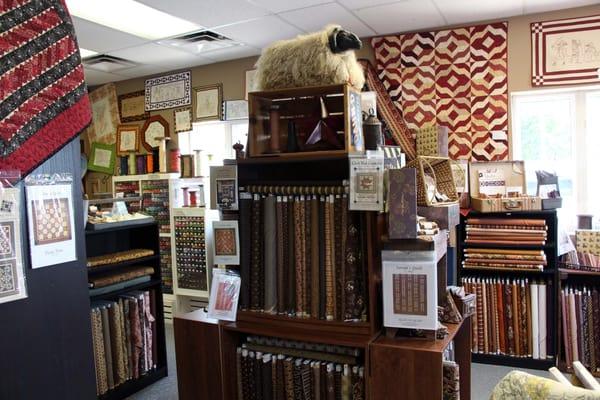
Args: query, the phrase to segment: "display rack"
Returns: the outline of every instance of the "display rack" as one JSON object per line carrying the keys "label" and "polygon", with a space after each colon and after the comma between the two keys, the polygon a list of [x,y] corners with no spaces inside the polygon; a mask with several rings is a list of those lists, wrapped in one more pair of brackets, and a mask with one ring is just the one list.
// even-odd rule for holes
{"label": "display rack", "polygon": [[[131,203],[134,207],[129,206],[130,211],[142,211],[159,218],[160,234],[159,242],[163,287],[163,293],[170,296],[164,298],[164,303],[169,308],[164,311],[167,322],[171,322],[173,313],[177,312],[178,305],[189,303],[189,298],[184,296],[190,296],[174,292],[174,282],[176,278],[176,273],[173,267],[173,255],[171,250],[173,229],[171,215],[173,208],[184,207],[182,187],[191,187],[203,185],[204,189],[204,203],[209,199],[204,177],[181,178],[179,173],[151,173],[153,174],[113,176],[113,197],[120,191],[127,197],[138,196],[142,198],[141,207],[136,203]],[[191,311],[190,307],[183,307],[181,311]],[[207,244],[210,236],[207,236]]]}
{"label": "display rack", "polygon": [[[558,347],[559,339],[557,334],[559,327],[558,304],[558,273],[557,262],[558,258],[557,239],[557,230],[558,224],[556,211],[551,210],[543,211],[504,212],[494,213],[483,213],[471,211],[467,216],[461,216],[461,222],[459,228],[459,237],[457,251],[457,273],[459,285],[464,276],[475,276],[485,278],[496,276],[504,278],[516,278],[543,279],[551,285],[548,290],[551,297],[547,302],[546,312],[547,325],[548,357],[544,359],[538,359],[500,354],[480,353],[472,353],[473,362],[536,369],[546,369],[557,364]],[[521,245],[517,246],[502,244],[466,244],[466,218],[492,218],[506,218],[541,219],[545,221],[547,228],[547,234],[546,245]],[[512,249],[515,248],[529,250],[543,250],[546,256],[547,264],[545,268],[539,271],[519,270],[504,270],[466,269],[461,266],[465,258],[464,249],[471,248]]]}
{"label": "display rack", "polygon": [[152,250],[154,255],[92,268],[88,268],[88,275],[92,276],[113,271],[120,271],[132,266],[150,266],[154,268],[150,281],[125,287],[106,293],[90,296],[90,301],[107,300],[116,298],[120,295],[136,290],[153,291],[155,302],[153,309],[156,327],[154,338],[156,345],[157,362],[154,369],[136,379],[129,380],[99,397],[100,400],[112,400],[123,399],[164,377],[168,375],[164,322],[161,271],[159,254],[159,236],[157,223],[153,221],[148,223],[129,226],[118,226],[97,231],[86,231],[86,249],[87,257],[92,257],[114,253],[131,249],[143,248]]}

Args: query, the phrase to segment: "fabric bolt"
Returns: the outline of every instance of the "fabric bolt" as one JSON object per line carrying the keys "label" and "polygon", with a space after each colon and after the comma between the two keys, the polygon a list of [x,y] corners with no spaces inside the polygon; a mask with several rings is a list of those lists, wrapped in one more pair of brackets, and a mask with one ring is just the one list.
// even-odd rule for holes
{"label": "fabric bolt", "polygon": [[303,394],[302,386],[301,365],[302,359],[295,359],[292,369],[293,373],[293,384],[294,400],[302,400]]}
{"label": "fabric bolt", "polygon": [[108,385],[109,390],[115,388],[115,383],[113,366],[111,337],[109,312],[110,304],[101,307],[101,312],[103,332],[104,344],[106,360],[107,375],[107,379]]}
{"label": "fabric bolt", "polygon": [[[530,287],[531,285],[527,282],[526,286],[524,290],[526,297],[526,306],[527,314],[526,318],[527,340],[528,356],[533,356],[533,340],[532,323],[533,325],[532,319],[533,315],[532,310],[532,299]],[[538,347],[539,350],[539,344]]]}
{"label": "fabric bolt", "polygon": [[263,400],[273,400],[272,383],[272,373],[271,356],[264,356],[262,362],[262,395]]}
{"label": "fabric bolt", "polygon": [[350,369],[348,365],[344,365],[343,374],[341,380],[341,399],[344,400],[352,400],[351,397],[351,382]]}
{"label": "fabric bolt", "polygon": [[521,314],[519,298],[519,287],[514,280],[511,284],[512,286],[512,291],[513,313],[513,323],[515,334],[515,351],[516,355],[520,356],[522,355],[521,340],[521,334],[519,318],[520,318]]}
{"label": "fabric bolt", "polygon": [[295,232],[294,209],[295,200],[292,196],[288,196],[288,211],[287,215],[288,237],[287,262],[288,278],[287,282],[288,304],[288,311],[290,314],[294,314],[296,310],[296,286],[295,261],[297,256],[295,252]]}
{"label": "fabric bolt", "polygon": [[592,371],[596,371],[595,346],[594,336],[593,317],[593,305],[591,293],[589,291],[586,295],[586,309],[587,331],[588,354],[589,366]]}
{"label": "fabric bolt", "polygon": [[241,192],[239,202],[239,223],[240,245],[240,271],[241,285],[239,301],[239,307],[244,310],[249,308],[250,304],[250,274],[252,259],[252,200],[249,194],[242,194]]}
{"label": "fabric bolt", "polygon": [[241,373],[239,385],[242,393],[240,399],[243,400],[249,400],[250,398],[249,389],[250,385],[250,381],[248,361],[249,357],[248,355],[248,351],[242,348],[241,355]]}
{"label": "fabric bolt", "polygon": [[310,203],[311,210],[310,214],[311,218],[311,225],[310,223],[311,230],[310,234],[311,242],[311,283],[310,287],[311,299],[311,317],[315,318],[319,318],[320,299],[319,295],[320,275],[319,270],[320,266],[319,251],[320,246],[319,239],[319,202],[316,196],[312,196]]}
{"label": "fabric bolt", "polygon": [[53,0],[44,2],[23,2],[5,1],[0,3],[0,23],[3,35],[0,64],[0,163],[4,170],[18,170],[23,178],[57,152],[78,135],[90,124],[92,113],[75,32],[72,21],[64,1]]}
{"label": "fabric bolt", "polygon": [[327,367],[327,376],[326,374],[327,380],[327,400],[336,400],[335,391],[335,376],[334,367],[331,363]]}
{"label": "fabric bolt", "polygon": [[286,386],[285,382],[284,361],[284,357],[279,355],[277,362],[276,383],[277,381],[276,394],[276,400],[286,400]]}
{"label": "fabric bolt", "polygon": [[366,397],[365,392],[364,371],[364,367],[360,367],[359,370],[358,377],[356,382],[353,386],[353,400],[364,400]]}
{"label": "fabric bolt", "polygon": [[139,378],[141,367],[141,355],[143,346],[142,329],[141,325],[138,300],[134,298],[129,298],[129,306],[131,326],[132,355],[132,360],[133,378],[135,379]]}
{"label": "fabric bolt", "polygon": [[341,320],[344,318],[343,311],[343,306],[344,276],[342,272],[343,267],[342,244],[342,234],[343,228],[341,215],[342,217],[342,200],[340,195],[336,195],[334,199],[333,216],[332,216],[334,232],[334,248],[335,254],[334,261],[335,269],[334,267],[335,275],[335,320]]}
{"label": "fabric bolt", "polygon": [[328,198],[326,198],[325,203],[325,283],[326,297],[325,295],[326,308],[325,312],[327,320],[334,320],[334,304],[335,300],[334,285],[334,270],[332,248],[333,248],[332,237],[332,222],[331,217],[332,209],[332,205]]}
{"label": "fabric bolt", "polygon": [[304,239],[303,243],[304,253],[304,281],[303,300],[305,308],[304,312],[306,317],[312,317],[312,292],[312,239],[311,232],[312,234],[311,199],[308,195],[303,202],[304,228]]}
{"label": "fabric bolt", "polygon": [[121,348],[122,346],[122,362],[124,370],[124,380],[127,381],[130,375],[129,371],[129,367],[127,347],[127,335],[126,324],[125,320],[128,319],[125,317],[124,310],[123,299],[119,297],[118,303],[120,319],[121,324],[120,329],[122,333]]}
{"label": "fabric bolt", "polygon": [[97,394],[102,395],[108,391],[108,387],[106,365],[106,360],[104,348],[104,343],[101,312],[98,308],[94,308],[91,312],[92,324],[94,355],[95,368],[96,374]]}
{"label": "fabric bolt", "polygon": [[594,351],[596,363],[596,368],[593,370],[597,370],[600,365],[600,300],[598,291],[595,287],[592,291],[593,317],[593,335]]}
{"label": "fabric bolt", "polygon": [[276,268],[277,264],[276,221],[276,200],[275,196],[269,196],[264,199],[264,287],[265,285],[264,308],[265,312],[274,313],[277,308],[277,273]]}
{"label": "fabric bolt", "polygon": [[254,385],[254,390],[256,394],[256,399],[263,400],[263,357],[261,353],[255,353],[255,358],[253,361],[253,365],[254,380],[255,384]]}
{"label": "fabric bolt", "polygon": [[278,358],[276,354],[273,354],[271,360],[271,393],[272,399],[278,400],[277,399],[278,393],[277,370]]}
{"label": "fabric bolt", "polygon": [[286,400],[295,400],[294,389],[294,381],[293,362],[291,357],[285,358],[284,365],[285,387],[286,396]]}
{"label": "fabric bolt", "polygon": [[479,352],[485,352],[484,339],[485,334],[484,329],[485,322],[483,288],[482,283],[477,280],[476,287],[477,311],[476,309],[478,328],[478,348]]}
{"label": "fabric bolt", "polygon": [[585,356],[583,349],[582,337],[582,333],[580,328],[583,322],[582,320],[581,307],[581,297],[580,292],[577,288],[574,295],[574,303],[575,315],[574,319],[576,323],[576,329],[573,331],[576,338],[575,342],[577,346],[577,353],[578,357],[577,360],[580,361],[584,360]]}
{"label": "fabric bolt", "polygon": [[285,244],[284,239],[285,235],[284,230],[284,217],[283,204],[281,196],[278,196],[276,206],[277,236],[277,306],[277,310],[280,314],[285,312],[285,262]]}
{"label": "fabric bolt", "polygon": [[248,377],[248,394],[250,400],[262,400],[258,397],[259,391],[258,387],[263,388],[258,384],[262,381],[257,380],[257,374],[260,375],[260,372],[257,367],[257,363],[256,356],[254,352],[249,352],[247,363],[247,367],[248,371],[247,373]]}
{"label": "fabric bolt", "polygon": [[342,366],[338,364],[335,367],[334,374],[335,396],[336,400],[341,400],[342,396]]}
{"label": "fabric bolt", "polygon": [[143,293],[144,299],[144,319],[146,326],[146,338],[147,347],[146,345],[147,361],[147,369],[151,369],[155,368],[155,364],[153,356],[154,342],[155,339],[153,334],[155,323],[155,319],[150,310],[150,299],[149,292],[147,291]]}
{"label": "fabric bolt", "polygon": [[349,207],[347,194],[343,194],[341,201],[341,214],[340,218],[341,236],[341,249],[340,253],[341,261],[341,278],[340,276],[341,284],[341,302],[342,308],[341,319],[346,319],[346,297],[347,269],[346,256],[347,252],[348,220],[348,211]]}
{"label": "fabric bolt", "polygon": [[244,386],[243,379],[242,354],[242,350],[241,348],[237,348],[236,357],[236,373],[237,391],[237,395],[239,400],[244,400],[243,388]]}
{"label": "fabric bolt", "polygon": [[344,292],[345,304],[344,309],[345,311],[344,320],[356,320],[360,318],[361,310],[359,287],[358,281],[360,272],[359,233],[359,229],[357,221],[357,212],[349,212],[347,220],[346,235],[345,271],[344,275],[345,279]]}
{"label": "fabric bolt", "polygon": [[499,352],[499,337],[498,326],[499,328],[498,319],[498,313],[496,283],[492,282],[490,285],[491,298],[492,302],[492,315],[491,313],[492,319],[493,337],[493,341],[492,352]]}
{"label": "fabric bolt", "polygon": [[513,312],[512,291],[512,287],[513,286],[504,281],[504,289],[505,311],[506,309],[505,318],[505,325],[507,328],[507,337],[508,351],[507,349],[509,355],[516,355],[515,334],[513,322]]}
{"label": "fabric bolt", "polygon": [[325,226],[327,225],[325,211],[326,207],[325,200],[325,196],[320,196],[319,199],[319,269],[319,300],[320,298],[319,307],[319,319],[326,319],[327,300],[326,277],[326,247],[327,243]]}
{"label": "fabric bolt", "polygon": [[502,282],[498,282],[496,286],[496,290],[498,313],[498,321],[499,343],[499,349],[501,354],[506,354],[507,349],[506,340],[505,324],[505,320],[504,313],[505,315],[504,306],[505,303],[504,298],[504,293],[503,286]]}
{"label": "fabric bolt", "polygon": [[460,400],[460,379],[459,366],[456,362],[450,361],[443,361],[443,400]]}
{"label": "fabric bolt", "polygon": [[252,259],[250,273],[250,306],[252,310],[261,310],[263,305],[262,298],[260,291],[260,281],[262,281],[261,267],[263,266],[262,257],[262,243],[261,239],[262,235],[261,225],[262,219],[261,204],[259,195],[254,195],[252,206]]}
{"label": "fabric bolt", "polygon": [[312,377],[312,372],[309,360],[305,360],[302,364],[301,369],[301,374],[302,396],[302,400],[313,400],[312,393],[313,382]]}
{"label": "fabric bolt", "polygon": [[314,363],[313,361],[312,368],[311,366],[313,377],[312,376],[313,383],[313,399],[316,400],[321,400],[321,382],[320,363],[315,361]]}
{"label": "fabric bolt", "polygon": [[295,277],[296,299],[296,314],[299,318],[304,316],[304,293],[305,289],[304,284],[304,258],[305,254],[304,247],[304,227],[303,202],[301,197],[296,197],[294,203],[294,231]]}
{"label": "fabric bolt", "polygon": [[289,313],[291,310],[292,298],[292,294],[290,291],[290,277],[293,271],[290,267],[290,260],[292,256],[289,252],[290,246],[290,240],[289,205],[287,196],[282,196],[282,220],[281,224],[282,230],[283,258],[283,264],[281,268],[283,272],[282,284],[283,286],[283,292],[282,300],[284,313]]}
{"label": "fabric bolt", "polygon": [[483,319],[482,317],[483,323],[483,349],[484,353],[489,353],[489,319],[490,315],[489,310],[487,294],[487,280],[482,280],[482,296],[483,306],[482,313]]}
{"label": "fabric bolt", "polygon": [[579,355],[577,341],[577,325],[575,306],[575,296],[572,290],[568,293],[569,315],[570,333],[571,331],[570,340],[572,361],[579,361]]}
{"label": "fabric bolt", "polygon": [[328,398],[328,386],[327,367],[327,363],[325,362],[321,362],[320,365],[320,385],[321,389],[320,396],[322,400],[327,400]]}
{"label": "fabric bolt", "polygon": [[123,312],[125,324],[126,345],[127,357],[128,378],[131,379],[133,378],[132,351],[131,330],[130,310],[130,306],[129,302],[127,298],[122,298],[123,304]]}
{"label": "fabric bolt", "polygon": [[113,366],[113,373],[115,386],[122,384],[125,380],[125,374],[123,360],[124,361],[121,343],[122,339],[120,316],[120,312],[117,303],[113,303],[109,310],[109,317],[111,340],[111,347]]}
{"label": "fabric bolt", "polygon": [[530,315],[530,311],[527,307],[526,290],[524,281],[521,281],[519,298],[520,300],[520,321],[521,337],[521,341],[522,355],[526,356],[531,354],[530,353],[528,345],[529,341],[529,333],[527,327],[528,315]]}

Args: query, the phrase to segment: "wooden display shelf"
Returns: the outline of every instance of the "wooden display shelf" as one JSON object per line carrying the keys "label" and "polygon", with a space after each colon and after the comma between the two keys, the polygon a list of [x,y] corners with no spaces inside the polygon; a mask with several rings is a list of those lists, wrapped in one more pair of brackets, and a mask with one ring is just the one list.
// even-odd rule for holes
{"label": "wooden display shelf", "polygon": [[114,270],[120,269],[125,267],[143,263],[152,263],[160,258],[159,254],[150,256],[141,257],[117,263],[104,264],[102,265],[91,267],[87,267],[88,274],[93,275]]}
{"label": "wooden display shelf", "polygon": [[142,223],[130,224],[118,225],[97,230],[86,230],[85,232],[86,236],[90,236],[99,235],[111,232],[127,230],[131,229],[146,228],[150,227],[157,223],[155,221],[154,219],[147,222]]}
{"label": "wooden display shelf", "polygon": [[291,153],[267,154],[250,158],[241,159],[237,160],[238,165],[284,163],[312,162],[335,161],[341,160],[346,161],[348,160],[348,154],[342,150],[334,150],[332,151],[320,151],[296,153]]}
{"label": "wooden display shelf", "polygon": [[225,329],[251,334],[267,336],[273,336],[284,339],[357,347],[365,347],[368,343],[377,333],[371,331],[371,324],[367,322],[357,322],[329,321],[311,318],[299,318],[248,311],[239,311],[236,322],[224,325]]}
{"label": "wooden display shelf", "polygon": [[569,275],[579,276],[594,277],[600,277],[600,271],[595,271],[577,270],[565,268],[559,268],[559,274],[561,279],[567,279]]}
{"label": "wooden display shelf", "polygon": [[460,269],[466,272],[470,271],[488,273],[515,273],[536,274],[540,274],[553,275],[557,272],[554,268],[539,270],[530,269],[508,268],[497,268],[475,267],[468,267],[460,266]]}
{"label": "wooden display shelf", "polygon": [[472,353],[472,361],[475,363],[479,363],[508,366],[542,370],[546,370],[556,365],[556,359],[555,357],[544,359],[534,359],[530,357],[520,357],[497,354]]}
{"label": "wooden display shelf", "polygon": [[168,375],[166,365],[161,367],[157,367],[155,370],[151,371],[137,379],[130,380],[109,391],[103,395],[98,397],[99,400],[118,400],[126,398],[153,383],[167,376]]}
{"label": "wooden display shelf", "polygon": [[447,324],[449,333],[444,339],[436,340],[430,340],[410,338],[391,338],[382,335],[369,345],[370,378],[371,382],[370,399],[381,400],[401,398],[405,400],[438,399],[443,399],[443,367],[444,351],[448,346],[450,342],[454,341],[455,362],[459,365],[460,387],[460,399],[465,400],[470,400],[471,390],[471,354],[470,350],[471,334],[471,318],[468,317],[459,324]]}
{"label": "wooden display shelf", "polygon": [[133,291],[150,289],[160,287],[161,283],[161,279],[151,279],[150,281],[141,283],[134,285],[129,286],[113,291],[104,294],[94,295],[90,295],[90,300],[93,301],[108,299]]}

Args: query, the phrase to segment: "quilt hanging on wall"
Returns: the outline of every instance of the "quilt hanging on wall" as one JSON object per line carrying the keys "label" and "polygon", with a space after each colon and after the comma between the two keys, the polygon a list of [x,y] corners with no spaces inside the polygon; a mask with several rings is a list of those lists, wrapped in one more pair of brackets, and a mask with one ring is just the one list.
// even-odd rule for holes
{"label": "quilt hanging on wall", "polygon": [[5,170],[20,170],[23,177],[54,154],[78,134],[90,123],[91,113],[79,51],[71,19],[63,0],[31,1],[6,0],[0,3],[0,167]]}
{"label": "quilt hanging on wall", "polygon": [[508,126],[507,39],[507,22],[497,23],[430,32],[424,32],[385,36],[372,39],[379,76],[410,128],[414,130],[430,125],[437,124],[449,127],[449,156],[454,159],[489,160],[503,160],[509,157],[507,136]]}

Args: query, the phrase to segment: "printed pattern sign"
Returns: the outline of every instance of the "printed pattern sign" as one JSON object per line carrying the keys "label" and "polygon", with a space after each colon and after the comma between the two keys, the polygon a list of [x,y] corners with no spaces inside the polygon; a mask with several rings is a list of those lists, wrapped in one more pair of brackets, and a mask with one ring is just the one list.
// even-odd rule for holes
{"label": "printed pattern sign", "polygon": [[35,244],[38,245],[50,243],[66,241],[71,239],[71,232],[69,206],[67,197],[58,199],[45,199],[41,202],[32,202],[32,208],[34,220]]}
{"label": "printed pattern sign", "polygon": [[449,156],[454,159],[485,160],[503,160],[508,158],[508,141],[493,140],[492,131],[508,131],[507,36],[507,22],[430,32],[422,32],[373,38],[372,43],[375,53],[378,74],[396,106],[401,112],[409,127],[413,130],[436,124],[449,128]]}

